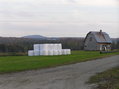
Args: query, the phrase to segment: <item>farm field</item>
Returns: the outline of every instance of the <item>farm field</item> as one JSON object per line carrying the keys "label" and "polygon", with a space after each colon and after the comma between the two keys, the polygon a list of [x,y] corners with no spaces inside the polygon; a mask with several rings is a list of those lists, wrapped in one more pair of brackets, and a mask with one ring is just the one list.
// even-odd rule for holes
{"label": "farm field", "polygon": [[14,72],[28,70],[37,69],[46,68],[58,66],[68,64],[72,64],[74,63],[87,61],[92,60],[99,58],[105,57],[108,56],[115,55],[119,54],[119,52],[112,53],[102,54],[98,53],[100,52],[94,51],[72,51],[72,55],[68,55],[54,56],[34,56],[30,57],[26,56],[12,56],[0,57],[0,73]]}

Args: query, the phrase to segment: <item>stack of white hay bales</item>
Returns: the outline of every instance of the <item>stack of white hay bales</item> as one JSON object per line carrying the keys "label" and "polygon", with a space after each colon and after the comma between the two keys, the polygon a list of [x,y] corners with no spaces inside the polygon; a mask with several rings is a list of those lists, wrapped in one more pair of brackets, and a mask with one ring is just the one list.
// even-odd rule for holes
{"label": "stack of white hay bales", "polygon": [[47,55],[67,55],[71,54],[71,50],[69,49],[62,49],[62,44],[34,44],[34,48],[33,46],[34,50],[29,50],[28,52],[28,56],[34,56]]}

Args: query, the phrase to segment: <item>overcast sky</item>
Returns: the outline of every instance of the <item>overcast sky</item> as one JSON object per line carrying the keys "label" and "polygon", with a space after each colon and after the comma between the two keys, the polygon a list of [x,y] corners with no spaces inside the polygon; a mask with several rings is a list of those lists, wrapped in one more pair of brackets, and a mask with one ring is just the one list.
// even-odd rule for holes
{"label": "overcast sky", "polygon": [[90,31],[98,31],[101,29],[106,32],[112,37],[119,37],[119,0],[0,0],[0,36],[5,36],[10,37],[8,36],[14,37],[14,36],[18,37],[26,35],[41,35],[51,37],[83,37]]}

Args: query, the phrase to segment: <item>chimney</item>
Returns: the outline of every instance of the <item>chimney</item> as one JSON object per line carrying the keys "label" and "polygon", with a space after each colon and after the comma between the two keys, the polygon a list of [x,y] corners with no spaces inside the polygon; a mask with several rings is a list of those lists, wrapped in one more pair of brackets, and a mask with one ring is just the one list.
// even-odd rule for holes
{"label": "chimney", "polygon": [[100,34],[102,34],[102,30],[100,30]]}

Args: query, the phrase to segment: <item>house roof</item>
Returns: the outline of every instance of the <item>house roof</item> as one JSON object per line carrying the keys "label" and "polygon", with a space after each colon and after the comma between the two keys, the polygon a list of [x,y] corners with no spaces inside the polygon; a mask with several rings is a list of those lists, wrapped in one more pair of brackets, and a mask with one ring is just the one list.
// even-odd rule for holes
{"label": "house roof", "polygon": [[111,45],[112,41],[111,38],[109,36],[106,32],[101,32],[103,31],[97,32],[92,31],[90,32],[89,32],[87,36],[90,34],[93,34],[95,38],[98,43],[110,43]]}

